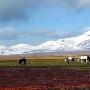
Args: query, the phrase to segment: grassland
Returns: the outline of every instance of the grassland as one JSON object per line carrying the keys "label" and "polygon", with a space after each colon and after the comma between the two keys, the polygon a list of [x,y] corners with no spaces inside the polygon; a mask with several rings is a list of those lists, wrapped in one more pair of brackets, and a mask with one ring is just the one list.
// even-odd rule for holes
{"label": "grassland", "polygon": [[[2,56],[4,57],[0,57],[0,90],[37,90],[35,89],[40,90],[90,90],[90,63],[84,63],[76,62],[78,61],[68,63],[64,61],[65,57],[66,56],[27,56],[26,58],[27,60],[27,64],[25,65],[19,65],[18,62],[18,60],[22,57],[18,56]],[[78,57],[77,55],[76,58]]]}
{"label": "grassland", "polygon": [[33,56],[35,57],[27,57],[27,64],[25,65],[19,65],[18,62],[19,58],[15,57],[11,58],[12,57],[6,58],[7,57],[0,59],[0,66],[23,66],[38,67],[84,67],[84,68],[88,67],[89,68],[90,67],[90,63],[81,63],[76,61],[74,62],[70,62],[69,64],[63,60],[66,58],[63,56],[45,56],[47,57],[43,56],[42,57],[40,56],[35,56],[37,57]]}

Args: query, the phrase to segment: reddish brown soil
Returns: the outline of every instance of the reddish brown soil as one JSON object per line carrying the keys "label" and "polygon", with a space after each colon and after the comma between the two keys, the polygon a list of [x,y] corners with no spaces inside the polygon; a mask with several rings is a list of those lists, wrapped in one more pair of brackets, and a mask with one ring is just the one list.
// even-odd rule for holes
{"label": "reddish brown soil", "polygon": [[40,68],[36,68],[24,67],[0,67],[0,90],[90,90],[90,70],[83,70],[73,69],[69,69],[57,67]]}

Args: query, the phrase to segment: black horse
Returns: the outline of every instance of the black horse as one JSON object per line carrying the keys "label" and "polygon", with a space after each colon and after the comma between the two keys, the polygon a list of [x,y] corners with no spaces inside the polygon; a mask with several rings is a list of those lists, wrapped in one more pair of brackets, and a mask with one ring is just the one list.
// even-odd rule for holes
{"label": "black horse", "polygon": [[26,58],[23,58],[19,60],[19,66],[21,64],[25,65],[26,63]]}
{"label": "black horse", "polygon": [[90,63],[90,56],[87,56],[87,59]]}

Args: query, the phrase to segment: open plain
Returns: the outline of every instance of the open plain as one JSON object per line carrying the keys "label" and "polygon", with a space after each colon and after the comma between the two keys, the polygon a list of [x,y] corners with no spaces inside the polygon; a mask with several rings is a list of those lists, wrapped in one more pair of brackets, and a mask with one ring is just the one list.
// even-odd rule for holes
{"label": "open plain", "polygon": [[[81,63],[76,61],[74,62],[69,63],[69,64],[66,62],[64,60],[66,56],[62,56],[56,55],[58,56],[48,55],[35,55],[37,56],[31,55],[26,55],[27,63],[26,65],[20,65],[19,66],[18,61],[22,56],[26,57],[23,55],[13,55],[11,56],[1,56],[0,59],[0,90],[90,90],[90,64],[88,63]],[[75,56],[75,58],[78,58],[80,56]]]}

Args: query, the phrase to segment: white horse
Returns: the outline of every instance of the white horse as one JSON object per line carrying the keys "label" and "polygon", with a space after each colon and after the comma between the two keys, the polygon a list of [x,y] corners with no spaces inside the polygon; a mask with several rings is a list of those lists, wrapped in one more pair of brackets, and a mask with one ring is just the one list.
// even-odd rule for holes
{"label": "white horse", "polygon": [[77,60],[80,61],[82,62],[80,63],[86,62],[87,64],[90,58],[88,57],[90,56],[79,56],[81,57]]}

